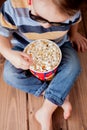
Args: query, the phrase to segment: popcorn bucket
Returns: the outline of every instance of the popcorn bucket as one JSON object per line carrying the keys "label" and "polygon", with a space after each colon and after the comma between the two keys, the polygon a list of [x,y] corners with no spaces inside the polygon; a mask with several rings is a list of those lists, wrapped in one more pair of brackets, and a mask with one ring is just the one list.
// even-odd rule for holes
{"label": "popcorn bucket", "polygon": [[41,80],[47,80],[47,81],[51,80],[54,76],[56,72],[61,61],[62,55],[60,48],[59,48],[57,44],[56,46],[56,43],[46,39],[38,39],[40,40],[36,40],[30,43],[25,47],[24,52],[32,56],[33,61],[35,61],[35,64],[34,65],[30,65],[30,68],[29,69],[32,74]]}
{"label": "popcorn bucket", "polygon": [[35,76],[41,80],[47,80],[48,81],[52,79],[55,74],[57,70],[57,66],[54,70],[47,72],[36,72],[30,69],[31,73]]}

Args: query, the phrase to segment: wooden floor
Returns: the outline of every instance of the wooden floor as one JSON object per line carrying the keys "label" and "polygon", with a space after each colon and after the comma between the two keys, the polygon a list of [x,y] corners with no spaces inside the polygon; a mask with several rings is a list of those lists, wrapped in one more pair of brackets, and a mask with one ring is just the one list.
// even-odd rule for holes
{"label": "wooden floor", "polygon": [[[43,97],[37,98],[28,94],[25,93],[12,87],[7,85],[3,80],[2,75],[3,67],[3,63],[0,63],[0,130],[41,130],[39,125],[34,118],[34,114],[44,101]],[[71,117],[67,120],[67,121],[63,119],[63,112],[61,108],[59,108],[54,112],[53,117],[53,130],[87,130],[87,51],[84,53],[79,53],[79,55],[82,67],[82,72],[81,74],[75,83],[70,93],[70,98],[73,108]],[[83,21],[80,25],[80,29],[79,29],[82,34],[87,37],[87,8],[85,4],[83,10],[82,8],[82,13]]]}

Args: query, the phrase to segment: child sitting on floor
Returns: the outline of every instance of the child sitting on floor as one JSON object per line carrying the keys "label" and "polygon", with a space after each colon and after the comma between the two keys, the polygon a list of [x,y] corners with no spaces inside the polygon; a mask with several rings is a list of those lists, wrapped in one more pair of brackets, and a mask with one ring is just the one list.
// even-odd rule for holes
{"label": "child sitting on floor", "polygon": [[[68,119],[69,116],[72,108],[71,104],[70,104],[68,95],[72,86],[80,72],[80,65],[78,57],[76,52],[72,46],[72,43],[77,45],[78,50],[85,51],[87,48],[87,39],[82,36],[82,35],[78,33],[78,23],[80,22],[81,18],[79,8],[82,1],[83,0],[34,0],[30,1],[24,0],[8,0],[6,1],[5,1],[1,8],[0,13],[0,52],[7,60],[4,67],[4,80],[10,85],[14,87],[22,90],[28,93],[30,93],[36,96],[40,96],[44,91],[44,97],[45,99],[43,104],[41,108],[36,112],[35,116],[38,122],[40,123],[42,130],[51,130],[52,128],[52,115],[55,110],[58,106],[62,107],[64,111],[64,119]],[[27,54],[23,52],[24,48],[32,41],[37,39],[48,39],[54,41],[60,48],[62,52],[62,60],[60,65],[55,76],[49,83],[46,81],[42,81],[32,75],[30,72],[28,76],[24,73],[29,69],[30,62],[32,62]],[[7,38],[12,35],[12,37],[11,41]],[[10,42],[13,46],[12,50],[10,44]]]}

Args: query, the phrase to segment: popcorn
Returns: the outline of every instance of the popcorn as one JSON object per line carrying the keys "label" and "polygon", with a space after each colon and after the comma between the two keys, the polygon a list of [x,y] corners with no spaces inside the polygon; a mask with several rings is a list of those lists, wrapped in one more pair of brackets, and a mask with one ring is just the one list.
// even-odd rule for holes
{"label": "popcorn", "polygon": [[31,43],[26,47],[24,51],[28,54],[31,55],[35,64],[30,65],[30,69],[33,69],[33,71],[44,72],[50,71],[52,70],[59,65],[61,58],[61,52],[58,46],[53,42],[49,40],[43,39],[39,39],[41,40],[37,40]]}

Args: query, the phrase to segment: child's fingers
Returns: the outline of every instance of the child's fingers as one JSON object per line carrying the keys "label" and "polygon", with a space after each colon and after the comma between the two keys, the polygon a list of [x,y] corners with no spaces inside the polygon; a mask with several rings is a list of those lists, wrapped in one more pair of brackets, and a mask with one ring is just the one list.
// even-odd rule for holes
{"label": "child's fingers", "polygon": [[[23,52],[21,52],[21,56],[22,56],[22,58],[24,61],[22,61],[22,64],[25,65],[25,67],[29,69],[31,64],[32,65],[35,66],[36,63],[35,63],[35,61],[33,60],[32,55],[29,55]],[[27,66],[27,67],[26,67]]]}
{"label": "child's fingers", "polygon": [[81,46],[79,41],[78,40],[77,47],[78,51],[80,51],[81,47],[80,49]]}
{"label": "child's fingers", "polygon": [[84,44],[81,44],[81,51],[84,52],[85,50]]}
{"label": "child's fingers", "polygon": [[86,38],[82,39],[84,40],[85,47],[87,50],[87,39]]}
{"label": "child's fingers", "polygon": [[81,41],[80,39],[81,49],[83,53],[87,48],[87,45],[85,40],[84,37]]}
{"label": "child's fingers", "polygon": [[31,59],[31,56],[27,54],[24,52],[19,52],[22,54],[20,55],[27,59]]}
{"label": "child's fingers", "polygon": [[18,68],[20,68],[24,70],[28,70],[29,68],[29,67],[22,65]]}
{"label": "child's fingers", "polygon": [[22,54],[21,52],[21,55],[25,60],[31,64],[34,63],[32,56],[33,55],[29,55],[23,52]]}
{"label": "child's fingers", "polygon": [[14,66],[17,68],[19,68],[25,70],[29,69],[29,63],[28,63],[25,61],[21,59],[19,60],[21,61],[14,62]]}
{"label": "child's fingers", "polygon": [[81,40],[80,40],[83,47],[84,45],[84,50],[86,50],[87,48],[87,39],[86,38],[82,36]]}
{"label": "child's fingers", "polygon": [[25,60],[22,60],[21,65],[20,63],[20,68],[25,70],[29,69],[30,63]]}

